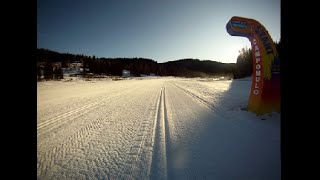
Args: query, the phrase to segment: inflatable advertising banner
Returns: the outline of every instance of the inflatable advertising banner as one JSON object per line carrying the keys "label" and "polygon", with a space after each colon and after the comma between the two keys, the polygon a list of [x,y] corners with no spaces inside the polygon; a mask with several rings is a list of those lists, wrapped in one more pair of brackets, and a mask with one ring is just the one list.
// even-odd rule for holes
{"label": "inflatable advertising banner", "polygon": [[253,69],[251,89],[248,105],[248,111],[254,112],[258,115],[264,114],[270,112],[280,112],[280,60],[274,43],[265,27],[255,20],[241,17],[234,16],[229,21],[226,26],[227,32],[232,36],[240,36],[247,37],[251,43],[251,45],[253,56]]}

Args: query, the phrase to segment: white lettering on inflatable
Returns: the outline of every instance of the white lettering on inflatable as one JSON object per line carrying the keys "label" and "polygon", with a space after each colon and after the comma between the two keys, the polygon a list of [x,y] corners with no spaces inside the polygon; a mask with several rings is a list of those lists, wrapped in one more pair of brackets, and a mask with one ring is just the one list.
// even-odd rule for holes
{"label": "white lettering on inflatable", "polygon": [[253,38],[253,41],[252,41],[254,45],[257,43],[255,38],[254,40]]}
{"label": "white lettering on inflatable", "polygon": [[256,70],[260,70],[261,69],[261,65],[259,64],[256,65]]}
{"label": "white lettering on inflatable", "polygon": [[260,70],[256,70],[256,77],[261,76],[261,71]]}
{"label": "white lettering on inflatable", "polygon": [[259,48],[256,44],[255,46],[255,51],[258,51],[259,49]]}
{"label": "white lettering on inflatable", "polygon": [[254,82],[255,84],[253,92],[254,95],[258,95],[259,93],[259,88],[260,90],[258,82],[260,82],[261,76],[261,65],[258,63],[261,61],[260,56],[260,51],[258,46],[257,43],[256,39],[253,39],[252,42],[254,44],[254,48],[255,52],[254,51],[255,59],[255,64],[256,62],[255,69],[255,76],[254,80],[256,82]]}

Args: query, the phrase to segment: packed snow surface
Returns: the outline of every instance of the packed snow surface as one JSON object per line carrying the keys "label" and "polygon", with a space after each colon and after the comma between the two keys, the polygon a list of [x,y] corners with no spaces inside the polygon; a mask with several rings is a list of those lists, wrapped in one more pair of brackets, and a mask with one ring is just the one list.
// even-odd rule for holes
{"label": "packed snow surface", "polygon": [[142,78],[133,78],[115,81],[105,78],[87,81],[81,79],[56,81],[37,82],[37,179],[186,179],[243,179],[276,180],[281,178],[280,144],[280,113],[271,113],[259,116],[245,110],[249,96],[251,83],[250,79],[231,80],[225,79],[196,78],[192,79],[168,77],[146,77]]}

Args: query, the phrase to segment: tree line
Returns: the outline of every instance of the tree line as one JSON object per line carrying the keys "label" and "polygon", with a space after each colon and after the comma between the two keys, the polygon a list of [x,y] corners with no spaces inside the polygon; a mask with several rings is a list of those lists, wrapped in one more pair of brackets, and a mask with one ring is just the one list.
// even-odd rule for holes
{"label": "tree line", "polygon": [[[80,63],[82,70],[82,76],[87,77],[88,74],[100,75],[102,74],[110,76],[121,76],[123,70],[128,70],[132,76],[150,75],[151,74],[159,76],[193,77],[231,76],[235,79],[240,78],[247,77],[252,75],[252,53],[251,48],[242,48],[239,52],[236,63],[222,63],[217,61],[193,59],[193,58],[176,60],[163,63],[159,63],[155,60],[143,58],[98,58],[94,56],[89,56],[81,54],[60,53],[46,49],[37,49],[37,71],[39,81],[42,77],[45,79],[62,79],[63,75],[62,68],[69,68],[71,63]],[[275,43],[280,58],[281,60],[281,41]]]}
{"label": "tree line", "polygon": [[[239,52],[239,56],[237,57],[237,61],[234,69],[233,76],[234,79],[242,78],[251,76],[253,72],[253,61],[252,59],[253,57],[251,48],[249,48],[245,47],[247,48],[242,48]],[[278,42],[274,42],[279,56],[281,62],[281,57],[282,47],[281,40]]]}
{"label": "tree line", "polygon": [[[38,78],[44,77],[44,79],[48,79],[63,78],[62,68],[69,68],[71,63],[81,63],[82,73],[84,77],[88,74],[94,74],[98,75],[102,74],[112,76],[121,76],[123,70],[128,70],[132,76],[150,75],[151,74],[159,76],[195,77],[204,77],[222,75],[229,75],[231,76],[234,70],[234,63],[224,63],[208,60],[202,61],[198,59],[184,59],[166,62],[164,63],[159,63],[155,60],[143,58],[96,58],[95,56],[77,55],[66,53],[60,53],[46,49],[37,49],[38,74]],[[58,62],[61,65],[57,65]]]}

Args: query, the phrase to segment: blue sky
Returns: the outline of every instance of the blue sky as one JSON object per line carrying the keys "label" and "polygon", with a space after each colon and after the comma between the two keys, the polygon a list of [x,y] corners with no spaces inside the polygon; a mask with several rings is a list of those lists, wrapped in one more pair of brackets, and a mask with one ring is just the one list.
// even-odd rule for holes
{"label": "blue sky", "polygon": [[232,16],[238,16],[255,19],[265,26],[274,41],[280,41],[280,0],[111,0],[37,0],[37,48],[45,48],[64,53],[82,54],[99,57],[140,57],[153,59],[159,62],[163,62],[185,58],[195,58],[203,60],[212,60],[227,63],[235,63],[240,49],[245,46],[250,47],[249,40],[243,37],[230,36],[225,29],[226,24]]}

